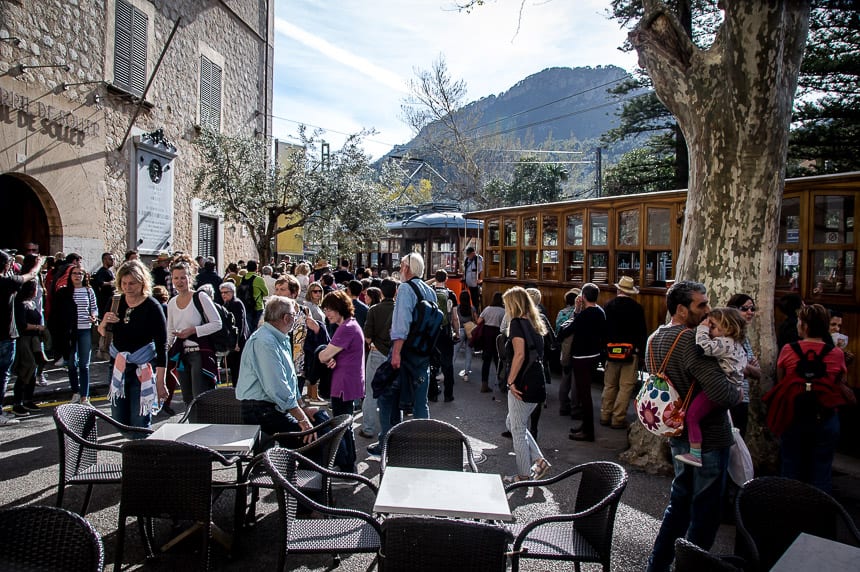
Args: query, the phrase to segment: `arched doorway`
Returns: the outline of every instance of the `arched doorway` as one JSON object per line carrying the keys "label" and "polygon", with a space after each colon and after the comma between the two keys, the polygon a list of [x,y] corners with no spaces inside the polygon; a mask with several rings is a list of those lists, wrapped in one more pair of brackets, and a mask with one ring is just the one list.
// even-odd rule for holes
{"label": "arched doorway", "polygon": [[41,255],[52,254],[62,249],[62,225],[55,202],[46,189],[36,180],[29,176],[15,173],[0,174],[0,203],[5,220],[0,225],[0,248],[17,250],[22,253],[25,243],[33,242],[39,245]]}

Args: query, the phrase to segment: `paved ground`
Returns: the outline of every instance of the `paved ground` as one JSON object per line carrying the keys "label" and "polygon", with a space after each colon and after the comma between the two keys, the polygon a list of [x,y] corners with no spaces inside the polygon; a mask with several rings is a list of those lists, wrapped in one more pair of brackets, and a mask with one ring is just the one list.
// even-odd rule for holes
{"label": "paved ground", "polygon": [[[68,382],[64,370],[49,370],[50,386],[39,389],[39,398],[44,401],[44,412],[25,419],[18,425],[0,429],[0,507],[34,504],[55,504],[57,476],[57,438],[50,412],[52,406],[69,397]],[[454,402],[431,404],[431,416],[453,423],[468,435],[479,458],[481,472],[508,474],[515,472],[510,440],[499,436],[504,427],[505,406],[499,394],[480,394],[478,382],[464,383],[457,381]],[[670,479],[628,468],[630,479],[617,516],[611,570],[618,571],[642,570],[659,524],[659,519],[668,497]],[[572,421],[557,415],[555,384],[549,387],[550,400],[540,423],[539,444],[556,471],[590,460],[615,460],[626,447],[626,432],[598,426],[596,443],[573,442],[566,437]],[[269,495],[264,497],[259,510],[261,517],[257,525],[242,535],[239,546],[230,558],[219,546],[213,549],[214,570],[274,570],[276,566],[279,542],[275,498]],[[510,497],[517,519],[527,519],[536,514],[570,512],[576,489],[573,483]],[[108,563],[113,563],[119,486],[96,487],[88,517],[104,537]],[[144,567],[140,540],[133,525],[128,528],[125,559],[126,567],[162,570],[185,569],[196,557],[189,546],[178,546],[175,551]],[[850,458],[840,457],[837,464],[835,494],[860,523],[860,464]],[[288,568],[292,570],[327,570],[333,564],[328,556],[295,556],[289,557]],[[337,488],[335,494],[339,505],[371,508],[372,499],[367,491]],[[358,472],[378,478],[379,461],[363,452],[369,440],[357,437],[359,449]],[[228,493],[216,505],[216,522],[227,530],[231,529],[232,496]],[[366,554],[344,558],[340,571],[367,570],[372,567],[372,558]],[[106,394],[107,363],[93,364],[94,395]],[[734,527],[724,525],[714,551],[731,552],[734,540]],[[78,510],[83,498],[83,487],[67,488],[65,507]],[[524,561],[523,570],[562,570],[570,567],[550,562]],[[96,398],[93,405],[108,410],[104,399]],[[166,526],[159,529],[163,538],[169,531]],[[178,420],[159,417],[158,423]],[[116,441],[117,435],[108,435],[107,440]],[[477,358],[472,365],[481,366]]]}

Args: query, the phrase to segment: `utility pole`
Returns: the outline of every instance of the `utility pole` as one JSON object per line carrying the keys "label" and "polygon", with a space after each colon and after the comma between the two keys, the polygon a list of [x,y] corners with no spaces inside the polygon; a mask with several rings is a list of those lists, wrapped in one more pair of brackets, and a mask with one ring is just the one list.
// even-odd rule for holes
{"label": "utility pole", "polygon": [[602,148],[598,147],[596,150],[595,171],[596,177],[596,196],[601,198],[602,194]]}

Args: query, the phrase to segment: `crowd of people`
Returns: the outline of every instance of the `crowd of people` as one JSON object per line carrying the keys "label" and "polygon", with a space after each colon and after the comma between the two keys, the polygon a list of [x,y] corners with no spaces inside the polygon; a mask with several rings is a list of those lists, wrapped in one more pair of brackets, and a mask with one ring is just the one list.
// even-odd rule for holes
{"label": "crowd of people", "polygon": [[[709,549],[718,529],[734,423],[742,436],[747,431],[750,390],[763,376],[747,334],[758,309],[749,294],[734,294],[723,307],[713,308],[704,284],[681,280],[668,288],[666,298],[670,321],[649,335],[634,279],[624,276],[615,285],[615,295],[601,307],[599,286],[588,282],[567,292],[564,306],[554,318],[546,314],[538,287],[513,287],[482,300],[482,260],[471,247],[466,254],[460,295],[448,288],[448,272],[440,269],[427,282],[424,258],[418,252],[404,255],[392,277],[373,268],[352,270],[348,259],[332,269],[325,260],[261,266],[253,260],[230,263],[222,277],[213,259],[163,252],[148,268],[132,250],[115,272],[114,255],[103,253],[100,268],[90,276],[75,253],[42,259],[35,244],[18,262],[0,250],[0,308],[4,309],[0,346],[0,387],[4,392],[11,370],[16,374],[12,412],[0,416],[0,426],[38,410],[32,395],[50,358],[67,365],[73,402],[89,403],[89,367],[93,351],[108,354],[112,363],[109,396],[113,418],[129,426],[148,427],[157,412],[173,415],[172,397],[179,386],[185,406],[219,381],[221,360],[242,404],[243,418],[271,434],[294,430],[313,440],[312,427],[333,416],[362,411],[359,436],[374,440],[366,450],[379,455],[385,435],[407,414],[428,419],[431,402],[455,400],[455,387],[469,381],[474,356],[482,360],[480,392],[507,393],[506,437],[511,438],[516,468],[506,482],[543,477],[551,468],[536,439],[552,370],[559,369],[558,414],[572,417],[571,441],[595,441],[596,425],[591,389],[602,364],[603,386],[596,424],[619,430],[628,430],[628,410],[644,370],[664,372],[680,395],[690,394],[685,433],[669,440],[675,471],[669,502],[649,562],[649,571],[668,570],[674,557],[674,541],[680,536]],[[846,363],[855,357],[846,351],[840,315],[791,294],[780,302],[788,319],[778,327],[779,354],[775,386],[766,395],[768,426],[780,443],[781,473],[830,491],[832,460],[839,435],[839,409],[857,400],[846,382]],[[426,305],[442,312],[430,352],[416,350],[420,315]],[[346,471],[354,470],[357,456],[353,431],[349,431],[337,463]],[[463,368],[455,376],[454,359],[463,354]]]}

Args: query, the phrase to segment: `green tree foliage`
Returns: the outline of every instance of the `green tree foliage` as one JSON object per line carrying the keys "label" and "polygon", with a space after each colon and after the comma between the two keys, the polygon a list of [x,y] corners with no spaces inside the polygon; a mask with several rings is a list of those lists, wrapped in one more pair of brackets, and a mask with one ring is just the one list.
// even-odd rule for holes
{"label": "green tree foliage", "polygon": [[296,228],[303,228],[309,237],[325,236],[328,244],[338,245],[340,250],[348,253],[364,240],[379,235],[385,227],[380,215],[385,196],[361,144],[364,132],[349,137],[341,149],[332,153],[324,163],[308,158],[320,156],[316,136],[308,134],[302,125],[300,132],[301,145],[292,146],[276,165],[271,159],[270,147],[267,141],[254,138],[231,137],[209,130],[203,130],[194,143],[202,158],[202,166],[195,175],[195,189],[207,205],[219,210],[228,218],[245,226],[252,237],[261,260],[268,260],[275,237],[280,233]]}
{"label": "green tree foliage", "polygon": [[809,38],[802,66],[792,132],[790,138],[788,174],[792,176],[801,176],[860,170],[860,8],[857,4],[838,0],[817,0],[811,13]]}
{"label": "green tree foliage", "polygon": [[611,196],[653,192],[667,190],[667,181],[673,181],[675,168],[674,157],[667,153],[656,153],[646,146],[624,154],[619,161],[605,175],[603,185],[604,194]]}
{"label": "green tree foliage", "polygon": [[481,199],[484,207],[510,206],[554,202],[562,199],[563,185],[569,178],[568,170],[559,164],[542,164],[535,157],[521,158],[514,170],[512,181],[508,184],[498,179],[491,180],[484,188]]}

